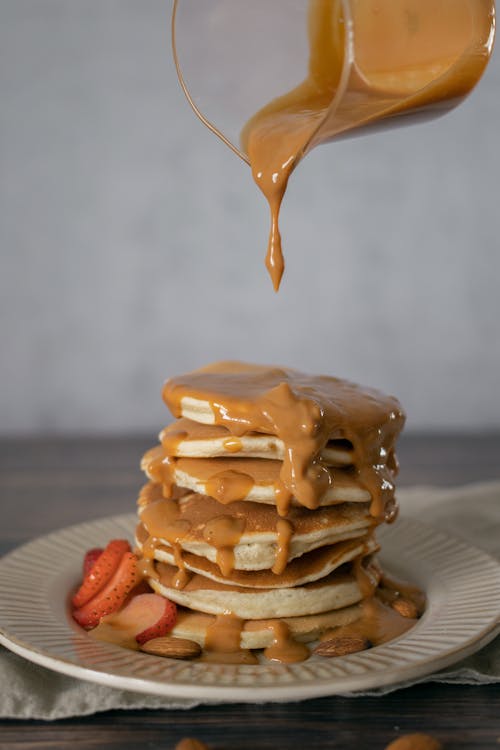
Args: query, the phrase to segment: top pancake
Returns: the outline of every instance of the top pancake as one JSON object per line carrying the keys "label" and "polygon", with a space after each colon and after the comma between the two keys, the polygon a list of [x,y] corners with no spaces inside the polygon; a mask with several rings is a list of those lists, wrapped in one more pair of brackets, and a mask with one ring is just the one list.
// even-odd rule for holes
{"label": "top pancake", "polygon": [[[349,381],[328,376],[312,376],[287,368],[269,367],[230,361],[212,364],[187,374],[170,379],[164,386],[163,395],[165,402],[176,418],[185,417],[199,423],[225,425],[232,434],[245,434],[252,431],[279,436],[283,440],[286,431],[282,414],[271,413],[278,411],[293,412],[295,433],[304,432],[305,423],[303,418],[312,416],[316,427],[328,426],[326,439],[360,437],[379,429],[391,434],[399,432],[405,417],[397,399],[374,389],[360,386]],[[310,414],[299,406],[308,404],[315,406]]]}

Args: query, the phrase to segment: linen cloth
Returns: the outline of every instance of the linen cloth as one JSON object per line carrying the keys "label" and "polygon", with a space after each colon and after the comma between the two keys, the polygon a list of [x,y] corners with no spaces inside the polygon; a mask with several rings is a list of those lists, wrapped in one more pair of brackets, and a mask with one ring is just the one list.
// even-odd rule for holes
{"label": "linen cloth", "polygon": [[[0,647],[0,718],[42,719],[49,720],[88,715],[112,709],[188,709],[200,703],[199,701],[179,700],[118,690],[68,677],[35,665]],[[418,487],[399,490],[398,497],[401,507],[400,517],[414,517],[483,549],[500,561],[500,482],[490,482],[449,489],[430,487]],[[479,652],[439,673],[401,684],[367,692],[358,692],[354,695],[380,695],[420,682],[431,682],[473,684],[488,684],[500,682],[500,636]]]}

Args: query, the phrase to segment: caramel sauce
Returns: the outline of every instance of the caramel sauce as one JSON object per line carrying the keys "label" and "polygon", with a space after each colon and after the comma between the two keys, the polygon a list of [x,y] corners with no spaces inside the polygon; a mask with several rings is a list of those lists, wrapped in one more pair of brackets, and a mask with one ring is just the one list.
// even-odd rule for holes
{"label": "caramel sauce", "polygon": [[[152,565],[148,563],[153,560],[156,548],[161,545],[161,538],[169,543],[173,551],[175,562],[178,568],[173,584],[175,588],[181,589],[188,583],[190,576],[185,566],[180,541],[184,538],[191,528],[190,521],[180,518],[178,501],[171,499],[161,499],[149,502],[141,512],[141,520],[148,530],[149,536],[143,547],[143,557],[146,564],[143,573],[152,571]],[[156,572],[153,577],[157,578]]]}
{"label": "caramel sauce", "polygon": [[324,641],[345,636],[359,636],[366,639],[371,646],[377,646],[401,636],[416,624],[417,620],[404,617],[382,601],[377,595],[362,602],[362,613],[360,618],[349,625],[341,627],[325,632],[319,640]]}
{"label": "caramel sauce", "polygon": [[178,570],[173,579],[173,586],[177,589],[182,589],[186,586],[190,579],[190,574],[186,567],[181,546],[180,546],[179,542],[173,542],[172,547],[174,554],[174,560]]}
{"label": "caramel sauce", "polygon": [[240,651],[234,652],[204,651],[199,659],[202,662],[206,662],[224,664],[242,664],[251,665],[258,664],[258,658],[251,650],[241,649]]}
{"label": "caramel sauce", "polygon": [[[330,547],[319,549],[307,554],[307,560],[297,559],[288,564],[282,575],[278,577],[269,570],[234,570],[230,577],[224,579],[218,574],[218,567],[204,558],[185,552],[184,556],[189,565],[193,567],[192,575],[185,588],[187,592],[204,591],[238,592],[258,596],[263,590],[277,588],[292,588],[299,585],[303,588],[309,590],[325,588],[331,584],[339,584],[357,582],[351,563],[359,556],[359,545],[342,542]],[[173,588],[177,570],[176,566],[165,562],[156,562],[155,566],[159,581],[167,588]],[[364,564],[370,568],[370,575],[379,581],[381,571],[373,562]]]}
{"label": "caramel sauce", "polygon": [[136,639],[137,632],[135,628],[130,627],[126,628],[122,627],[120,623],[120,612],[115,615],[109,615],[103,618],[97,627],[87,632],[89,636],[96,640],[109,643],[136,651],[140,649]]}
{"label": "caramel sauce", "polygon": [[[164,385],[163,398],[176,418],[182,417],[184,397],[208,403],[215,423],[224,426],[236,437],[252,432],[276,435],[284,442],[285,450],[275,491],[277,507],[281,515],[287,515],[292,497],[307,508],[318,508],[322,496],[332,481],[332,474],[319,455],[333,434],[352,443],[354,468],[360,482],[372,496],[371,514],[380,521],[394,517],[394,485],[391,472],[387,465],[387,457],[393,452],[395,441],[404,423],[404,414],[397,400],[372,389],[362,388],[348,381],[325,376],[312,377],[294,370],[251,365],[238,362],[220,362],[170,380]],[[237,477],[234,495],[241,495],[244,489],[242,480]],[[217,488],[210,485],[208,494],[215,495]],[[219,490],[222,497],[231,495]]]}
{"label": "caramel sauce", "polygon": [[[254,479],[247,474],[231,469],[214,474],[207,479],[204,492],[224,504],[245,499],[254,485]],[[188,461],[198,461],[195,459],[184,459]]]}
{"label": "caramel sauce", "polygon": [[280,576],[284,571],[287,565],[288,561],[291,540],[293,536],[294,528],[291,522],[281,517],[277,522],[276,528],[277,538],[277,545],[276,558],[272,570],[273,573]]}
{"label": "caramel sauce", "polygon": [[213,661],[224,661],[227,663],[250,663],[241,661],[245,651],[241,647],[241,635],[245,621],[231,614],[229,614],[217,615],[211,623],[206,629],[205,642],[204,646],[205,652],[204,656],[205,660],[210,660],[210,653]]}
{"label": "caramel sauce", "polygon": [[364,599],[371,597],[376,589],[379,582],[378,566],[373,565],[373,561],[365,558],[370,549],[365,544],[362,554],[353,561],[353,571],[356,581]]}
{"label": "caramel sauce", "polygon": [[203,536],[206,541],[217,549],[217,563],[223,576],[229,576],[234,568],[234,548],[239,541],[245,529],[246,522],[244,518],[240,518],[223,515],[212,519],[206,523],[203,532]]}
{"label": "caramel sauce", "polygon": [[162,446],[156,446],[148,451],[143,457],[141,463],[141,467],[154,482],[162,485],[163,495],[167,498],[172,497],[172,491],[174,484],[174,471],[175,461],[170,455],[166,455]]}
{"label": "caramel sauce", "polygon": [[156,549],[160,542],[155,536],[148,536],[142,544],[141,557],[138,563],[138,567],[141,577],[145,579],[150,578],[157,580],[160,578],[154,564],[154,554]]}
{"label": "caramel sauce", "polygon": [[[204,537],[203,530],[210,521],[221,516],[237,519],[245,519],[245,532],[258,533],[275,532],[280,518],[274,505],[247,501],[235,501],[223,507],[217,500],[208,496],[190,492],[174,504],[172,499],[163,499],[160,486],[151,485],[148,494],[151,498],[147,504],[149,507],[146,513],[146,505],[140,506],[140,518],[150,535],[161,537],[166,524],[165,517],[173,511],[174,515],[168,520],[168,524],[181,519],[189,524],[189,528],[181,539],[201,541]],[[348,503],[344,502],[318,508],[313,514],[302,506],[292,506],[286,519],[293,524],[296,533],[305,535],[333,527],[341,534],[355,529],[360,531],[371,529],[378,525],[369,513],[369,502]]]}
{"label": "caramel sauce", "polygon": [[161,431],[159,438],[164,451],[167,455],[176,456],[178,447],[188,436],[188,433],[182,429],[178,428],[175,424]]}
{"label": "caramel sauce", "polygon": [[236,453],[241,451],[243,446],[241,440],[233,436],[223,439],[223,446],[226,451],[230,453]]}
{"label": "caramel sauce", "polygon": [[294,639],[290,634],[288,625],[282,620],[277,619],[269,622],[269,627],[272,631],[273,637],[273,643],[264,650],[264,656],[269,660],[278,661],[282,663],[293,663],[303,661],[309,658],[310,653],[308,647],[304,644]]}
{"label": "caramel sauce", "polygon": [[394,125],[398,118],[430,118],[442,114],[458,104],[469,92],[481,77],[492,50],[494,26],[494,5],[492,0],[446,0],[369,0],[349,4],[353,19],[345,18],[341,0],[309,0],[309,67],[306,79],[294,89],[268,103],[248,121],[241,134],[241,145],[250,163],[254,179],[268,202],[272,219],[265,265],[277,292],[284,268],[279,222],[280,209],[290,175],[304,155],[315,146],[356,130]]}

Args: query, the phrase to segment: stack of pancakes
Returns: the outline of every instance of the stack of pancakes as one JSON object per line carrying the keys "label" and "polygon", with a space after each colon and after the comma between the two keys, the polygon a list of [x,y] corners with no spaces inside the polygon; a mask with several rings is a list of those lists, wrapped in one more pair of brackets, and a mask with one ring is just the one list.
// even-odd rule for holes
{"label": "stack of pancakes", "polygon": [[[227,651],[264,648],[315,639],[325,631],[359,618],[361,601],[372,595],[381,574],[374,557],[377,547],[373,531],[378,524],[395,518],[394,479],[397,467],[393,446],[405,419],[396,399],[336,378],[312,377],[293,371],[224,361],[166,382],[163,396],[176,421],[160,433],[160,444],[146,453],[141,464],[149,480],[139,495],[139,522],[136,541],[142,555],[142,572],[155,591],[182,606],[174,634],[195,640],[206,648]],[[284,658],[293,660],[292,648]]]}

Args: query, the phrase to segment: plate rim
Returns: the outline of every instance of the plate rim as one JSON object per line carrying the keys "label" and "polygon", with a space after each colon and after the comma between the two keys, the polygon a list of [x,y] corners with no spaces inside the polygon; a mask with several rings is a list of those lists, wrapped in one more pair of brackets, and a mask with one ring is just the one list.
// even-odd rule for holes
{"label": "plate rim", "polygon": [[[268,685],[234,684],[218,685],[190,682],[179,683],[174,680],[163,681],[96,668],[71,660],[23,640],[0,624],[0,644],[27,660],[61,674],[110,687],[139,693],[208,703],[265,702],[291,701],[337,694],[345,694],[391,686],[395,688],[435,673],[476,652],[493,640],[500,631],[500,604],[499,600],[496,615],[465,641],[419,660],[388,669],[374,669],[364,673],[329,679],[323,678],[318,683],[295,681],[289,684],[275,682]],[[62,533],[85,533],[86,527],[91,528],[104,523],[120,526],[127,525],[132,530],[136,519],[133,512],[94,519],[65,527],[27,542],[10,551],[0,559],[0,594],[2,594],[2,568],[27,551],[49,545]],[[399,528],[406,527],[406,533],[413,528],[456,545],[461,552],[464,548],[489,566],[494,565],[500,587],[500,562],[489,554],[465,541],[413,518],[404,518],[393,527],[384,528],[381,536],[391,538]],[[414,633],[425,628],[425,617],[408,633]],[[378,654],[386,644],[364,653]],[[404,643],[405,634],[391,643]],[[70,623],[66,622],[68,633],[72,633]],[[89,639],[84,632],[79,637]],[[141,654],[147,658],[157,658]]]}

